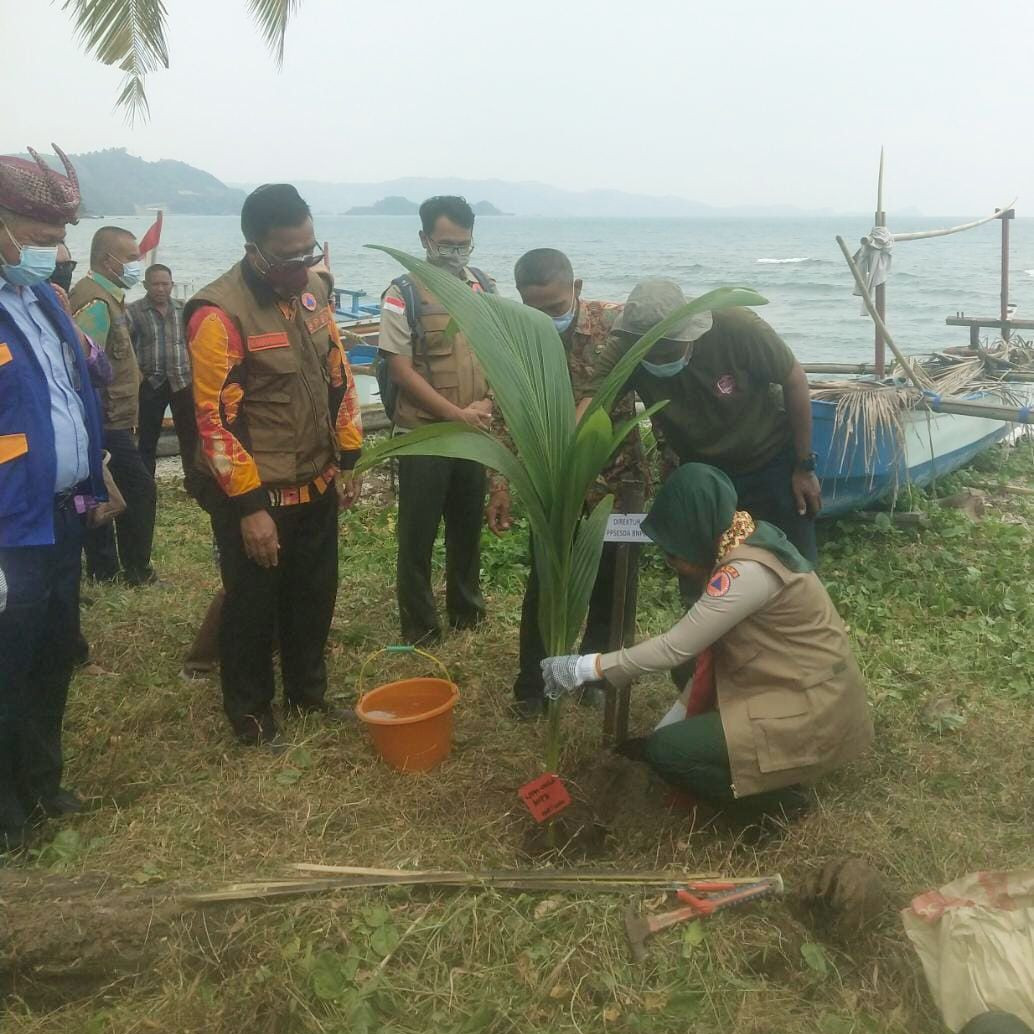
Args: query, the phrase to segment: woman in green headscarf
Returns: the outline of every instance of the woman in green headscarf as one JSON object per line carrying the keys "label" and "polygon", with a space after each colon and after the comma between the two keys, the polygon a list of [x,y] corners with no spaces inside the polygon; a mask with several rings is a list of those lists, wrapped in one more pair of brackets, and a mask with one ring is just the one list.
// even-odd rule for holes
{"label": "woman in green headscarf", "polygon": [[844,625],[812,567],[777,528],[738,510],[736,493],[726,474],[703,464],[684,464],[665,482],[641,528],[663,550],[672,569],[702,585],[701,598],[669,632],[632,647],[608,654],[548,658],[542,663],[547,693],[553,697],[602,678],[620,687],[647,673],[668,671],[696,657],[694,679],[645,742],[645,759],[670,785],[694,798],[719,807],[734,807],[749,814],[800,811],[806,799],[801,786],[863,753],[873,740],[864,684],[854,659]]}

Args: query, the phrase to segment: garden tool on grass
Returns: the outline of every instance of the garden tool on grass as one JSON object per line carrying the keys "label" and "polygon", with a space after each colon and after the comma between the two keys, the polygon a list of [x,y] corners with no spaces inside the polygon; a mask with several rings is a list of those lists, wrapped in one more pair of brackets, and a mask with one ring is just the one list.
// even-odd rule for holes
{"label": "garden tool on grass", "polygon": [[631,909],[625,914],[625,924],[632,955],[634,961],[642,961],[646,958],[645,943],[647,938],[660,931],[688,920],[706,917],[721,909],[734,906],[773,894],[782,895],[784,888],[783,879],[777,875],[746,884],[723,881],[710,881],[689,883],[677,891],[677,897],[685,903],[683,907],[664,913],[647,916],[636,915]]}

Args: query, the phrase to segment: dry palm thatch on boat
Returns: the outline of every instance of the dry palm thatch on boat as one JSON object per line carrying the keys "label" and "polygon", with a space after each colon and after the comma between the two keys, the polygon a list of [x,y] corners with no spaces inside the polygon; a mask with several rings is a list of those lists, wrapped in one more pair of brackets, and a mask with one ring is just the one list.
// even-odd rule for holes
{"label": "dry palm thatch on boat", "polygon": [[811,397],[815,401],[835,404],[834,438],[842,445],[840,455],[832,457],[839,467],[845,466],[850,455],[860,448],[865,466],[875,472],[878,452],[882,443],[893,442],[895,467],[904,456],[906,431],[905,416],[909,411],[922,408],[929,396],[992,396],[1005,404],[1018,405],[1021,397],[988,370],[985,360],[978,356],[955,357],[938,354],[921,361],[911,360],[910,365],[913,383],[890,379],[855,378],[811,381]]}

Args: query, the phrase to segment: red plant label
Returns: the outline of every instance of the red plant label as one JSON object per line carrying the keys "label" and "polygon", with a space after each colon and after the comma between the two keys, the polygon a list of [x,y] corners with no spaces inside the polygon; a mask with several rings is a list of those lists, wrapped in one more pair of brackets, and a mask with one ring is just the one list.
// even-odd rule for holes
{"label": "red plant label", "polygon": [[521,787],[518,792],[532,816],[539,823],[543,823],[563,810],[571,804],[571,796],[563,783],[555,774],[547,773]]}

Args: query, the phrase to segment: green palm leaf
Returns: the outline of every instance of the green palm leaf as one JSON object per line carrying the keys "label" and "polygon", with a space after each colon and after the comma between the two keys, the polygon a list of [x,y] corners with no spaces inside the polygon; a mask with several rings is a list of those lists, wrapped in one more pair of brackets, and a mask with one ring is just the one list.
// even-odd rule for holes
{"label": "green palm leaf", "polygon": [[[167,39],[167,10],[164,0],[63,0],[62,10],[70,13],[79,43],[87,53],[106,65],[119,67],[126,75],[115,108],[122,109],[131,125],[139,117],[146,119],[149,111],[145,90],[146,75],[169,66]],[[248,0],[248,7],[279,68],[283,62],[286,31],[289,21],[299,8],[301,0]]]}
{"label": "green palm leaf", "polygon": [[274,57],[278,68],[282,67],[285,47],[286,32],[290,19],[297,11],[301,0],[248,0],[249,11],[258,26],[260,32]]}
{"label": "green palm leaf", "polygon": [[125,111],[128,122],[133,123],[138,116],[146,117],[149,111],[143,83],[147,74],[170,65],[165,32],[167,13],[163,0],[65,0],[62,9],[71,14],[79,44],[105,65],[118,66],[126,75],[115,106]]}

